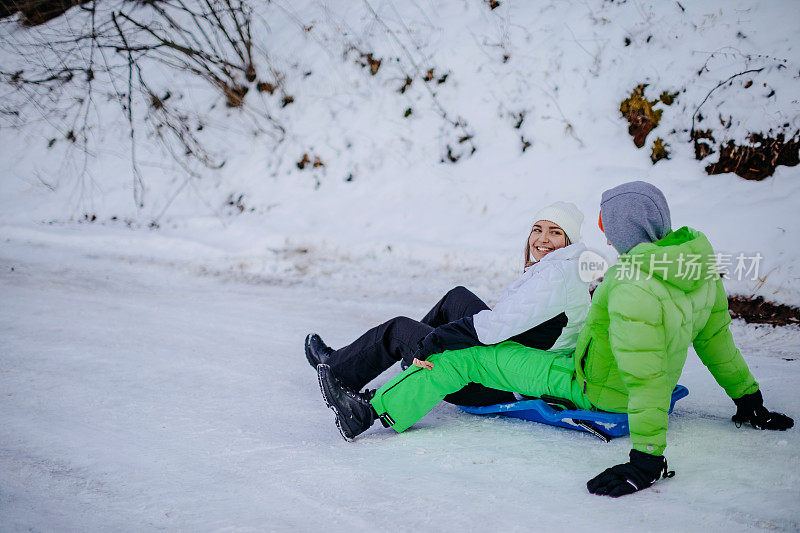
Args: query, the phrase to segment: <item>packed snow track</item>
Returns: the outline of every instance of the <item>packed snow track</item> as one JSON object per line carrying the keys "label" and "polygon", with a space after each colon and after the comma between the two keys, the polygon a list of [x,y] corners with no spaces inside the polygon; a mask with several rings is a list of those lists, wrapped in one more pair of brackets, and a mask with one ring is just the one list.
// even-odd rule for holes
{"label": "packed snow track", "polygon": [[[0,524],[2,531],[137,531],[161,529],[203,531],[370,531],[671,530],[796,530],[800,525],[800,434],[797,427],[785,432],[763,432],[730,423],[734,406],[691,352],[681,382],[692,391],[671,416],[666,455],[677,476],[640,493],[617,500],[589,495],[585,482],[607,467],[626,460],[629,444],[625,437],[606,445],[586,434],[519,421],[471,416],[443,403],[405,435],[376,426],[350,444],[341,439],[303,354],[303,336],[315,330],[334,346],[348,341],[368,327],[395,315],[421,316],[439,296],[432,288],[429,298],[386,295],[385,287],[361,294],[330,284],[286,286],[205,275],[181,266],[123,259],[119,256],[8,237],[0,248]],[[735,323],[734,335],[763,389],[767,406],[800,418],[800,330]],[[393,279],[395,286],[424,283],[418,279]]]}

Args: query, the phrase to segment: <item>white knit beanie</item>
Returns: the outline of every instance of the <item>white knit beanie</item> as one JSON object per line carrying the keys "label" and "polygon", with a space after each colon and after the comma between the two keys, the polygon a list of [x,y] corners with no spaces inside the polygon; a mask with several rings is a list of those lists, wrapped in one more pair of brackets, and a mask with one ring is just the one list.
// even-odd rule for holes
{"label": "white knit beanie", "polygon": [[584,216],[575,204],[568,202],[562,202],[558,201],[542,209],[535,215],[534,221],[545,220],[555,223],[563,229],[572,244],[580,241],[581,236],[580,231]]}

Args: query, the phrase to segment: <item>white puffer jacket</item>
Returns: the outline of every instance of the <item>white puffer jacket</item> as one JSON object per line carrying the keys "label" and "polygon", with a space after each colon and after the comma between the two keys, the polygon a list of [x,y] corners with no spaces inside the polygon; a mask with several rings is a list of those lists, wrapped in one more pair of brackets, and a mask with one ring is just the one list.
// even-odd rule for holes
{"label": "white puffer jacket", "polygon": [[588,284],[579,278],[578,257],[587,249],[583,243],[576,243],[554,251],[526,269],[521,277],[507,287],[493,309],[479,312],[473,318],[474,328],[480,342],[487,345],[494,344],[511,339],[527,344],[524,340],[514,338],[541,324],[564,313],[567,321],[550,350],[574,349],[579,332],[584,323],[590,303]]}

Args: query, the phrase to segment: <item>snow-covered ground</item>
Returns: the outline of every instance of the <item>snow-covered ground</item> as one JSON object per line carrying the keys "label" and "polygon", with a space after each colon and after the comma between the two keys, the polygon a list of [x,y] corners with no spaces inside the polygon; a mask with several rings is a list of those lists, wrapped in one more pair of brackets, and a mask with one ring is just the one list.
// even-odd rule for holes
{"label": "snow-covered ground", "polygon": [[[678,475],[646,491],[617,500],[589,495],[584,483],[599,471],[625,459],[630,444],[625,437],[606,444],[584,434],[519,421],[474,417],[443,403],[405,435],[376,427],[350,444],[341,439],[302,352],[304,334],[316,330],[334,345],[346,342],[373,324],[395,315],[421,316],[456,277],[491,301],[493,294],[481,285],[482,274],[454,269],[428,272],[423,279],[397,273],[379,284],[372,277],[357,283],[340,274],[307,279],[247,275],[224,269],[214,270],[177,257],[191,254],[174,242],[148,248],[123,229],[116,234],[63,228],[27,233],[4,231],[0,252],[0,531],[137,531],[161,529],[201,531],[374,531],[609,530],[706,531],[797,530],[800,526],[800,431],[763,432],[730,423],[733,405],[692,353],[681,380],[692,391],[671,417],[666,456]],[[768,406],[800,417],[800,329],[761,327],[735,322],[733,334],[762,387]]]}
{"label": "snow-covered ground", "polygon": [[[613,255],[596,223],[601,192],[624,181],[643,178],[663,189],[671,206],[673,226],[689,225],[704,231],[720,253],[763,255],[757,278],[725,281],[729,292],[800,306],[800,167],[781,167],[762,183],[703,171],[709,159],[695,162],[687,129],[702,102],[703,128],[714,128],[717,141],[743,141],[749,132],[800,130],[797,0],[680,2],[575,0],[530,2],[503,0],[495,10],[482,0],[363,1],[273,0],[258,15],[259,76],[277,68],[292,106],[250,90],[245,111],[225,109],[220,95],[186,74],[156,71],[151,78],[154,90],[202,115],[207,147],[228,164],[191,178],[139,127],[138,150],[145,206],[135,206],[128,128],[111,89],[97,76],[97,99],[72,101],[86,106],[91,148],[73,151],[66,126],[30,113],[31,95],[3,88],[0,120],[0,530],[183,530],[478,531],[499,530],[798,530],[800,526],[800,429],[777,434],[733,426],[733,405],[691,353],[681,382],[692,390],[672,415],[666,455],[678,476],[620,501],[588,495],[584,483],[603,469],[626,459],[627,439],[605,444],[583,434],[517,421],[475,418],[444,403],[403,436],[377,427],[349,445],[340,438],[302,353],[304,335],[315,330],[334,346],[348,342],[367,328],[396,315],[419,317],[451,286],[465,284],[490,303],[521,269],[521,251],[535,211],[556,199],[573,201],[585,212],[584,241],[607,257]],[[736,324],[733,333],[763,389],[768,406],[800,419],[800,329]],[[3,72],[32,72],[47,52],[16,54],[32,35],[49,43],[88,25],[91,13],[76,8],[39,28],[21,28],[10,18],[0,23],[0,62]],[[618,105],[641,82],[651,100],[664,90],[679,93],[642,149],[635,149]],[[254,137],[250,118],[267,112],[288,129],[280,144],[271,133]],[[670,144],[671,158],[652,165],[649,150],[656,136]],[[361,52],[384,60],[376,75],[356,64]],[[297,169],[302,153],[321,156],[324,167]],[[448,76],[442,84],[422,79],[428,67]],[[449,144],[461,157],[456,164],[440,163]],[[140,115],[151,103],[138,98],[133,105]],[[441,117],[466,122],[465,132]],[[401,94],[407,75],[414,83]]]}

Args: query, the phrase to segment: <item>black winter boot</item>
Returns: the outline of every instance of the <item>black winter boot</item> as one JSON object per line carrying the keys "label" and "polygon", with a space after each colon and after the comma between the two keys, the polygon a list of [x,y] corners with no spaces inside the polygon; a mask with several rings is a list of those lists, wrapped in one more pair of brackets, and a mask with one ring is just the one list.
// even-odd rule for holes
{"label": "black winter boot", "polygon": [[336,424],[342,436],[349,441],[369,428],[373,423],[376,417],[375,412],[370,402],[371,397],[370,390],[365,393],[354,392],[341,385],[331,371],[330,367],[324,363],[317,366],[318,378],[321,392],[326,405],[333,410],[336,416]]}
{"label": "black winter boot", "polygon": [[305,352],[307,360],[312,367],[316,369],[319,364],[327,364],[330,355],[334,350],[327,346],[318,334],[313,333],[307,336],[305,340]]}

